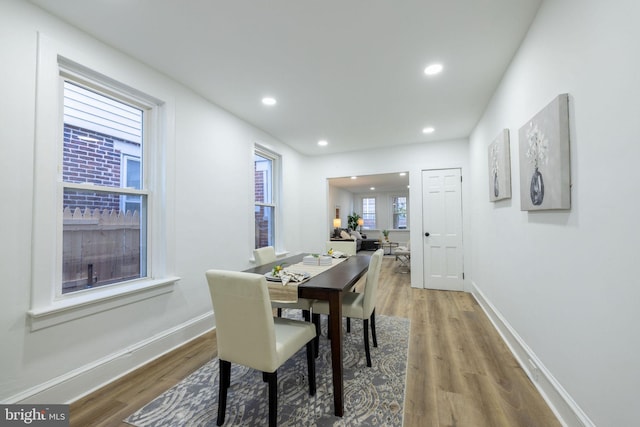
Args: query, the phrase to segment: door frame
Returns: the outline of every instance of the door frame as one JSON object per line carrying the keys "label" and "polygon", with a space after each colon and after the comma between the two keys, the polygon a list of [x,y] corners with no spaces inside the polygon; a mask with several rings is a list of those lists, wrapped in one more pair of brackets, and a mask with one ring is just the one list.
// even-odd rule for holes
{"label": "door frame", "polygon": [[[424,235],[428,230],[425,229],[424,219],[425,215],[424,208],[424,184],[423,180],[425,172],[436,171],[458,170],[461,178],[460,187],[460,246],[459,246],[461,253],[460,266],[462,274],[462,291],[468,291],[467,283],[468,277],[465,266],[465,261],[467,258],[465,233],[466,229],[465,225],[466,221],[464,209],[465,191],[465,183],[463,169],[460,165],[456,167],[429,168],[420,170],[420,187],[419,191],[420,197],[420,235],[419,233],[420,250],[419,259],[421,272],[419,280],[412,280],[412,287],[427,288],[426,266],[424,261],[426,244]],[[433,290],[438,288],[429,288]]]}

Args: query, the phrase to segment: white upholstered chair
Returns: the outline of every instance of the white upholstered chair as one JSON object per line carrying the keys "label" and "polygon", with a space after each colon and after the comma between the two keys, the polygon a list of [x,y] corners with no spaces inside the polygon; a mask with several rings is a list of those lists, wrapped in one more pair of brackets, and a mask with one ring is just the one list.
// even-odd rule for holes
{"label": "white upholstered chair", "polygon": [[[282,309],[302,309],[303,317],[306,321],[310,321],[310,313],[312,301],[307,299],[298,299],[297,302],[278,301],[272,300],[271,303],[272,307],[277,309],[278,318],[282,316]],[[256,265],[262,265],[274,262],[276,261],[276,254],[273,245],[252,250],[253,252],[254,258]]]}
{"label": "white upholstered chair", "polygon": [[273,246],[267,246],[253,250],[254,259],[256,265],[262,265],[276,261],[276,255],[275,250]]}
{"label": "white upholstered chair", "polygon": [[401,273],[408,273],[410,270],[410,260],[411,256],[410,241],[405,244],[407,245],[402,245],[396,248],[394,252],[396,262],[398,260],[400,264],[398,267],[397,271]]}
{"label": "white upholstered chair", "polygon": [[216,323],[217,343],[220,369],[217,426],[222,425],[225,417],[227,393],[230,382],[231,363],[243,365],[263,372],[269,391],[269,426],[276,426],[277,414],[277,369],[286,361],[306,345],[310,395],[314,395],[316,390],[315,377],[315,361],[313,343],[316,333],[313,323],[290,319],[273,318],[265,276],[249,273],[219,270],[208,270],[206,274],[213,306]]}
{"label": "white upholstered chair", "polygon": [[[343,293],[342,311],[343,317],[363,319],[364,342],[367,366],[372,367],[369,345],[369,337],[368,328],[370,319],[373,342],[373,346],[377,348],[377,340],[375,328],[375,308],[379,278],[380,274],[383,256],[383,249],[378,249],[371,257],[369,267],[366,276],[366,280],[363,292],[347,292]],[[327,301],[322,301],[318,300],[313,303],[312,309],[314,314],[329,314],[329,306]]]}

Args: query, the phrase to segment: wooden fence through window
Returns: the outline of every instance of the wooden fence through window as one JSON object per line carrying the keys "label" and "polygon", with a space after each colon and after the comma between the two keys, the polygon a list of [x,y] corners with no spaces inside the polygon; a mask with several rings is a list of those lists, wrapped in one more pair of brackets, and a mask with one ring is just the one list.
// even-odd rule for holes
{"label": "wooden fence through window", "polygon": [[140,215],[138,211],[129,211],[125,213],[113,210],[85,209],[76,208],[72,210],[66,207],[63,214],[63,293],[140,277],[141,273],[140,256],[141,243],[140,224]]}

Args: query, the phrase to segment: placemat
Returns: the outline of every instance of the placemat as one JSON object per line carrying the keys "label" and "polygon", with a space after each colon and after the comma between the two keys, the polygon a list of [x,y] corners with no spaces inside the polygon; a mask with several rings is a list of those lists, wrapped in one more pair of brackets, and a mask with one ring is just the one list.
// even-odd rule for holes
{"label": "placemat", "polygon": [[[285,285],[279,282],[267,281],[270,297],[271,300],[277,302],[297,302],[298,298],[298,285],[307,281],[305,280],[301,282],[289,282]],[[333,267],[347,259],[345,258],[332,258],[332,264],[324,266],[316,265],[309,265],[302,262],[297,263],[290,266],[284,266],[285,269],[298,273],[309,273],[310,277],[311,278]]]}

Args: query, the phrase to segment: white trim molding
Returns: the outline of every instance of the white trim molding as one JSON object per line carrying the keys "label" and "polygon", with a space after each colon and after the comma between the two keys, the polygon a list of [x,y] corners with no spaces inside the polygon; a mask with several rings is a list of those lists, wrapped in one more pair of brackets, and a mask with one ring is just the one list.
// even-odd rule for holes
{"label": "white trim molding", "polygon": [[199,316],[112,354],[26,390],[7,399],[5,403],[37,403],[46,402],[71,403],[97,390],[129,373],[212,330],[215,323],[212,310]]}
{"label": "white trim molding", "polygon": [[471,281],[471,293],[484,311],[524,371],[563,425],[569,427],[595,427],[595,425],[544,365],[509,323],[480,290],[475,282]]}
{"label": "white trim molding", "polygon": [[31,331],[34,331],[63,323],[132,303],[174,291],[174,284],[181,279],[177,277],[169,277],[161,279],[151,280],[146,279],[127,282],[109,287],[99,288],[90,293],[81,291],[66,299],[60,300],[55,300],[50,304],[43,307],[31,309],[27,313],[30,319]]}

